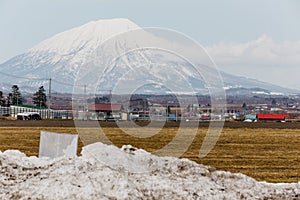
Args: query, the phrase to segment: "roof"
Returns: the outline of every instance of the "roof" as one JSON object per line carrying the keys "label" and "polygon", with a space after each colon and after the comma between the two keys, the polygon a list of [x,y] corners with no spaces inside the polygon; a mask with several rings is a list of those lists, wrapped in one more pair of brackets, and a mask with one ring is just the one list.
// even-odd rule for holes
{"label": "roof", "polygon": [[284,119],[290,115],[287,114],[257,114],[257,118],[259,119],[272,120],[286,120]]}
{"label": "roof", "polygon": [[257,116],[255,115],[247,115],[246,114],[245,119],[256,120],[257,118]]}
{"label": "roof", "polygon": [[122,105],[120,104],[116,104],[104,103],[100,103],[98,104],[91,104],[88,106],[88,110],[91,111],[120,111],[122,109]]}

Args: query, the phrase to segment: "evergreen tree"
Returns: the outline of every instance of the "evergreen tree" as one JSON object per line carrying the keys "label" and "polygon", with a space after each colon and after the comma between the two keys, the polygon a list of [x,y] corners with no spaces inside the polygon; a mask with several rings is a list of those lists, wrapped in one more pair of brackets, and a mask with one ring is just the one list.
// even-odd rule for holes
{"label": "evergreen tree", "polygon": [[5,100],[3,96],[3,92],[1,90],[0,92],[0,106],[4,106],[5,104]]}
{"label": "evergreen tree", "polygon": [[9,93],[6,100],[8,100],[6,102],[6,106],[8,106],[9,107],[12,103],[12,93]]}
{"label": "evergreen tree", "polygon": [[247,108],[247,104],[244,102],[242,106],[243,110],[246,110]]}
{"label": "evergreen tree", "polygon": [[191,111],[191,107],[190,103],[187,107],[187,112],[190,112]]}
{"label": "evergreen tree", "polygon": [[34,95],[33,99],[33,103],[37,106],[46,108],[44,107],[46,107],[46,103],[47,99],[46,94],[44,87],[45,86],[40,86],[38,90]]}
{"label": "evergreen tree", "polygon": [[247,106],[245,102],[244,102],[242,106],[244,114],[246,114]]}
{"label": "evergreen tree", "polygon": [[20,93],[18,85],[13,85],[12,88],[11,104],[14,105],[22,105],[23,100],[22,97],[21,93]]}

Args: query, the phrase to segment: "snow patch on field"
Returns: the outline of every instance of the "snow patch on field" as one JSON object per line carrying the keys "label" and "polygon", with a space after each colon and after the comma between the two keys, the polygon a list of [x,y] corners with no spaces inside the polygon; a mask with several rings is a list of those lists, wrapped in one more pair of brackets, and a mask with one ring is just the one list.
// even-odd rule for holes
{"label": "snow patch on field", "polygon": [[32,157],[28,157],[19,151],[11,150],[0,153],[0,199],[119,199],[300,199],[300,183],[288,184],[283,183],[279,184],[274,184],[262,182],[258,182],[253,179],[242,174],[233,174],[229,172],[217,171],[214,168],[198,164],[187,159],[181,159],[170,157],[159,157],[151,154],[143,150],[135,148],[129,145],[119,148],[100,143],[96,143],[83,148],[81,157],[51,159]]}

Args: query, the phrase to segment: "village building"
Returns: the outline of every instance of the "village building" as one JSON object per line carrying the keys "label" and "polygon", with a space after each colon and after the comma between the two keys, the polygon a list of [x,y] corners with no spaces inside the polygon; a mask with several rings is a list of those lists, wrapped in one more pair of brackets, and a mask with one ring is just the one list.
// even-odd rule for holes
{"label": "village building", "polygon": [[88,105],[88,110],[90,114],[89,118],[91,119],[98,120],[121,120],[119,119],[127,120],[127,116],[124,116],[123,112],[123,108],[122,104],[104,103],[98,103],[96,104],[92,104]]}

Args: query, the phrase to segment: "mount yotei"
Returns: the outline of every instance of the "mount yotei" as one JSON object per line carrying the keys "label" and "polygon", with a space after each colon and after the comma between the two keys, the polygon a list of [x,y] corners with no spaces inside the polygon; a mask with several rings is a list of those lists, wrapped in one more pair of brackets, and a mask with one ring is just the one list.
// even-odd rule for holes
{"label": "mount yotei", "polygon": [[[52,87],[54,91],[65,93],[69,93],[74,91],[74,87],[81,87],[78,85],[86,85],[93,88],[90,92],[105,90],[112,90],[118,93],[130,93],[134,92],[145,93],[164,93],[173,92],[176,87],[175,93],[188,93],[193,92],[203,94],[207,94],[207,85],[205,78],[195,72],[192,65],[184,60],[167,52],[156,49],[152,50],[139,49],[137,44],[137,51],[133,52],[128,52],[128,44],[124,41],[114,41],[113,46],[117,48],[120,54],[119,58],[113,59],[114,63],[110,66],[106,65],[97,64],[103,58],[107,58],[111,53],[111,49],[104,48],[102,44],[114,36],[124,33],[136,30],[142,30],[152,38],[166,42],[155,34],[149,33],[134,23],[127,19],[111,19],[105,20],[93,21],[81,26],[63,32],[41,42],[24,53],[15,57],[0,65],[0,87],[4,90],[8,90],[12,84],[17,84],[20,88],[29,92],[33,91],[41,85],[47,85],[50,77],[52,80]],[[238,77],[224,72],[220,72],[223,83],[222,87],[226,89],[239,88],[246,88],[251,91],[255,92],[256,88],[263,89],[266,93],[273,92],[288,94],[298,92],[289,89],[255,80],[242,77]],[[203,65],[203,70],[210,74],[210,67]],[[135,42],[133,37],[131,43]],[[187,85],[191,88],[187,90]]]}

